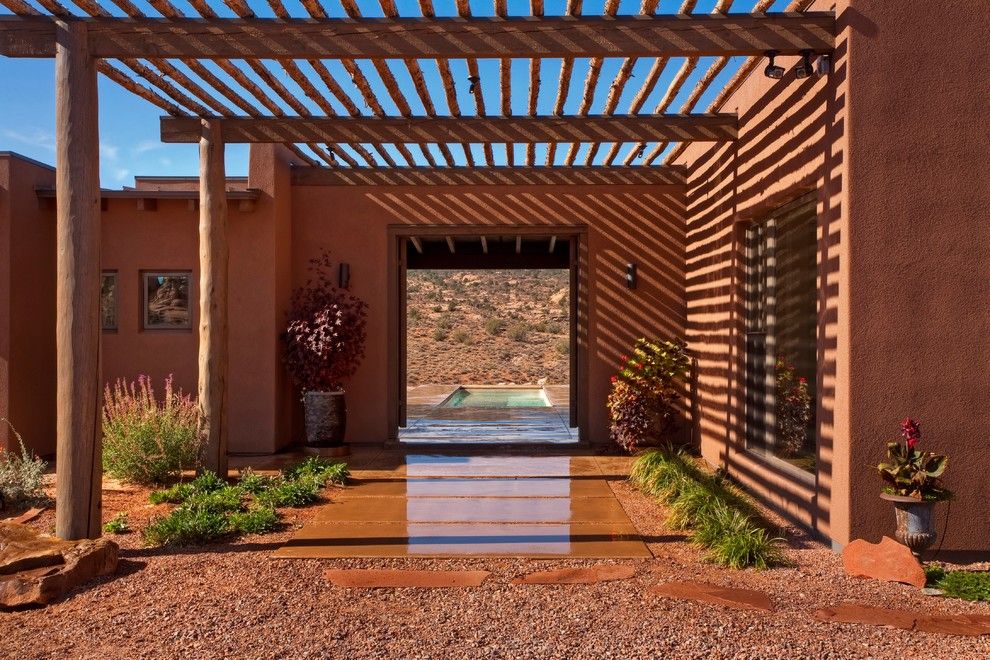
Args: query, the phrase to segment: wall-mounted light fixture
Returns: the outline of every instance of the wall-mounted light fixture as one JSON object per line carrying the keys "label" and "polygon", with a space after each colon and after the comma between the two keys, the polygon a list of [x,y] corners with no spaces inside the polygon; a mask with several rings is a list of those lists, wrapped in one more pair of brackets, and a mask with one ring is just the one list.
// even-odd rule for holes
{"label": "wall-mounted light fixture", "polygon": [[772,79],[781,79],[784,74],[784,68],[775,64],[775,58],[778,52],[774,50],[771,50],[766,52],[769,62],[764,71],[765,76]]}
{"label": "wall-mounted light fixture", "polygon": [[350,274],[349,264],[347,263],[341,262],[339,268],[339,287],[346,290],[349,286]]}
{"label": "wall-mounted light fixture", "polygon": [[823,54],[819,55],[816,65],[818,75],[823,76],[829,75],[832,70],[832,59],[830,54]]}
{"label": "wall-mounted light fixture", "polygon": [[812,60],[813,51],[807,50],[801,51],[801,61],[795,68],[795,76],[799,79],[804,79],[810,77],[814,72],[814,68]]}
{"label": "wall-mounted light fixture", "polygon": [[636,288],[637,282],[637,267],[635,263],[627,263],[626,268],[626,274],[625,278],[627,287],[631,289]]}

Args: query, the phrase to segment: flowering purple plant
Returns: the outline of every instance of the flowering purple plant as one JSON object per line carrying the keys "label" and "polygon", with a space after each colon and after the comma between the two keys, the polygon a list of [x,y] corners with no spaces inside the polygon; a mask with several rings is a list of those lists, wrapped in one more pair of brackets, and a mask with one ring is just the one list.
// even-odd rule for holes
{"label": "flowering purple plant", "polygon": [[293,293],[285,336],[286,349],[284,359],[289,374],[303,391],[334,391],[342,389],[343,381],[353,375],[364,356],[367,320],[367,304],[346,290],[334,285],[332,264],[329,254],[325,253],[311,261],[310,269],[313,275],[308,282]]}

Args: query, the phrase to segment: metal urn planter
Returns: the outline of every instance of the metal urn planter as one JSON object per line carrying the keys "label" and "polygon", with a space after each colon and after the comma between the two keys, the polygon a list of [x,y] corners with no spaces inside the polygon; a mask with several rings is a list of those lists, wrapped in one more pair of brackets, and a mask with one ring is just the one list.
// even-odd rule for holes
{"label": "metal urn planter", "polygon": [[936,501],[927,501],[905,496],[882,493],[881,498],[891,502],[894,507],[896,523],[895,538],[910,549],[917,557],[937,540],[933,512]]}
{"label": "metal urn planter", "polygon": [[305,393],[303,398],[304,406],[306,437],[307,446],[312,448],[331,447],[338,447],[343,446],[346,428],[346,408],[345,395],[343,391],[328,392],[310,391]]}

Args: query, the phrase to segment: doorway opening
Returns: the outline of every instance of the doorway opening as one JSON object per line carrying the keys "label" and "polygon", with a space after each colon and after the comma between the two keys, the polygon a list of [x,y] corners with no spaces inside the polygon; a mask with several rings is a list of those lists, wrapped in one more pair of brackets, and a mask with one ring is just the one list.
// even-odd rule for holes
{"label": "doorway opening", "polygon": [[397,314],[399,412],[394,438],[401,444],[472,445],[566,445],[580,442],[576,409],[577,321],[576,236],[529,235],[435,235],[402,237],[399,244]]}

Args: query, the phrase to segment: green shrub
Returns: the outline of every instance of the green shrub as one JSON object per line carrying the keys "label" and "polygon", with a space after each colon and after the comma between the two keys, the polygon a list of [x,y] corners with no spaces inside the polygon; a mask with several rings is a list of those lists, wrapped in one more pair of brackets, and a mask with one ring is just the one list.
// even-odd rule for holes
{"label": "green shrub", "polygon": [[630,474],[630,480],[637,488],[663,501],[669,508],[667,524],[674,529],[689,529],[692,542],[707,549],[706,559],[731,568],[753,567],[761,569],[784,564],[786,560],[781,549],[781,539],[771,536],[766,525],[749,499],[723,477],[703,472],[686,452],[654,449],[643,453],[634,461]]}
{"label": "green shrub", "polygon": [[559,354],[564,355],[568,355],[570,351],[570,343],[569,339],[561,338],[563,339],[558,339],[555,343],[555,349]]}
{"label": "green shrub", "polygon": [[232,513],[228,518],[232,531],[241,534],[262,534],[277,530],[281,524],[278,513],[272,508],[264,506],[259,506],[240,512]]}
{"label": "green shrub", "polygon": [[318,479],[321,485],[331,484],[336,485],[345,485],[350,474],[347,463],[317,456],[312,456],[299,463],[284,469],[281,475],[286,479],[297,479],[301,477],[312,477]]}
{"label": "green shrub", "polygon": [[928,579],[928,585],[942,590],[946,596],[973,601],[990,602],[990,572],[962,571],[947,571],[938,567],[926,567],[926,572]]}
{"label": "green shrub", "polygon": [[150,545],[174,545],[178,546],[209,543],[230,535],[232,531],[228,516],[223,513],[212,512],[204,510],[195,510],[181,505],[168,515],[154,519],[144,531],[144,540]]}
{"label": "green shrub", "polygon": [[28,452],[20,435],[6,418],[0,418],[2,422],[6,423],[19,443],[20,449],[19,453],[7,450],[0,450],[0,506],[14,504],[39,499],[43,497],[42,481],[48,463]]}
{"label": "green shrub", "polygon": [[110,520],[104,524],[103,528],[106,533],[119,534],[125,534],[131,532],[128,521],[128,512],[120,512]]}
{"label": "green shrub", "polygon": [[149,496],[151,503],[156,504],[168,503],[181,504],[194,495],[199,495],[208,493],[229,487],[227,482],[211,471],[205,471],[191,482],[177,483],[166,490],[154,491]]}
{"label": "green shrub", "polygon": [[122,480],[143,484],[161,484],[180,475],[182,470],[196,467],[203,444],[197,432],[197,413],[195,401],[174,387],[171,375],[165,381],[165,391],[161,401],[157,400],[150,377],[140,376],[136,383],[119,379],[112,388],[108,384],[105,391],[103,415],[103,465],[106,472]]}
{"label": "green shrub", "polygon": [[492,336],[496,336],[502,333],[505,327],[505,323],[502,319],[496,318],[489,318],[484,325],[484,329],[487,334]]}
{"label": "green shrub", "polygon": [[238,485],[248,493],[255,495],[266,490],[274,485],[275,477],[258,474],[249,468],[242,471],[239,476]]}
{"label": "green shrub", "polygon": [[316,501],[319,497],[319,493],[322,485],[317,478],[310,476],[301,476],[295,479],[288,480],[284,479],[278,480],[270,487],[256,496],[257,501],[261,504],[276,508],[285,507],[300,507]]}
{"label": "green shrub", "polygon": [[525,342],[528,337],[528,329],[525,323],[516,323],[511,325],[506,332],[506,336],[513,341],[520,342]]}
{"label": "green shrub", "polygon": [[195,511],[199,511],[222,514],[236,512],[243,508],[246,492],[235,486],[228,486],[221,489],[209,492],[194,493],[183,502],[182,506]]}

